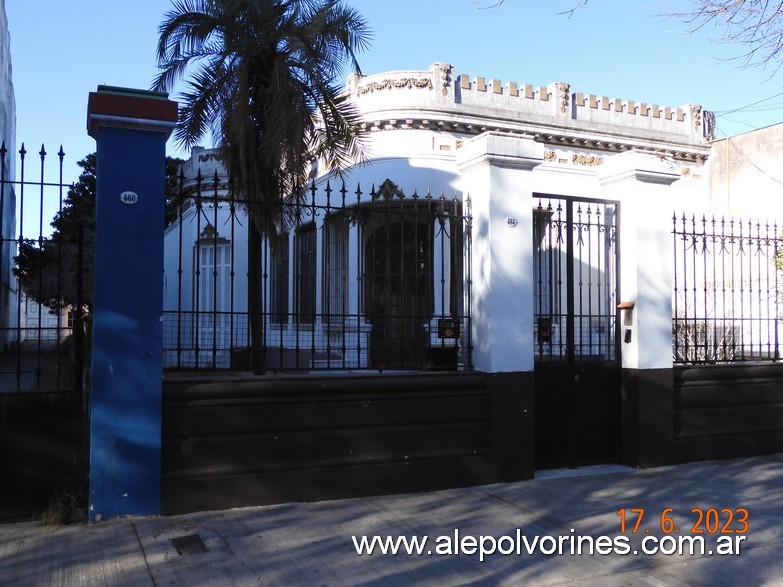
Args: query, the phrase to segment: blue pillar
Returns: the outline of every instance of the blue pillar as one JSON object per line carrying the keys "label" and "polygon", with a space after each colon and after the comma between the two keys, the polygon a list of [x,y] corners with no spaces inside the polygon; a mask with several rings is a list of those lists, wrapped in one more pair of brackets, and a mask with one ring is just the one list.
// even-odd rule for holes
{"label": "blue pillar", "polygon": [[159,514],[161,478],[162,330],[163,230],[165,173],[165,143],[177,120],[177,104],[160,93],[99,86],[98,91],[90,94],[88,106],[88,132],[97,142],[97,185],[90,446],[89,518],[92,522],[118,516]]}

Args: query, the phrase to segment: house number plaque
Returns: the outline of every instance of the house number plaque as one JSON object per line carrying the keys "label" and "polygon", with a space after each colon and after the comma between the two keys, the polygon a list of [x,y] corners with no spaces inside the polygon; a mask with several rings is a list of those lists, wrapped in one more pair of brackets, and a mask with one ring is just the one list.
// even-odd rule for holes
{"label": "house number plaque", "polygon": [[132,191],[125,191],[120,194],[120,200],[125,204],[132,205],[137,203],[139,199],[139,195]]}

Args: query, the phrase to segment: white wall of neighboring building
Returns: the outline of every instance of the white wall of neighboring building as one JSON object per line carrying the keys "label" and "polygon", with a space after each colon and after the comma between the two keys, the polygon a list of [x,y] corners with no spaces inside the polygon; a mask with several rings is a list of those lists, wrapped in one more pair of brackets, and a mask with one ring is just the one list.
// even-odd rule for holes
{"label": "white wall of neighboring building", "polygon": [[[16,250],[13,240],[15,236],[15,217],[16,213],[15,194],[12,186],[7,185],[0,196],[0,227],[3,241],[0,245],[0,347],[6,347],[15,340],[13,331],[8,328],[17,322],[16,280],[12,273],[13,260]],[[4,0],[0,0],[0,130],[3,142],[8,152],[2,171],[5,179],[13,181],[15,176],[16,112],[12,73],[10,38]]]}
{"label": "white wall of neighboring building", "polygon": [[712,143],[709,161],[709,177],[710,211],[722,214],[759,220],[783,218],[783,123],[731,137],[717,140]]}

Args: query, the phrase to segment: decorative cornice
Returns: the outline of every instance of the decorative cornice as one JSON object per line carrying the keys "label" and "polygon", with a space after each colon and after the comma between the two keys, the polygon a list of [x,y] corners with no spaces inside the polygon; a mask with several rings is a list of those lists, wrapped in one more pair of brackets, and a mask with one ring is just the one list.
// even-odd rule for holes
{"label": "decorative cornice", "polygon": [[[524,137],[532,137],[535,141],[547,145],[588,149],[596,151],[615,152],[622,152],[634,150],[642,150],[670,156],[676,159],[691,161],[705,161],[709,155],[709,145],[705,144],[702,148],[657,141],[644,137],[595,138],[577,130],[567,134],[562,132],[536,132],[540,125],[530,124],[531,129],[509,127],[497,124],[477,124],[473,122],[424,118],[414,118],[394,119],[390,118],[361,123],[357,128],[359,133],[369,133],[394,130],[426,130],[443,131],[474,136],[486,132],[497,132]],[[586,161],[577,164],[588,165]]]}

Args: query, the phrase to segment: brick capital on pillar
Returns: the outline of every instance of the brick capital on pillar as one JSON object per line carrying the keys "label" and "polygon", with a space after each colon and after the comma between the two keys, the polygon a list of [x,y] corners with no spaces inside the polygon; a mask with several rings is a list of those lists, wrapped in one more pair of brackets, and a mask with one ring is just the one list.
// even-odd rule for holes
{"label": "brick capital on pillar", "polygon": [[177,103],[168,99],[167,93],[149,91],[108,86],[98,86],[98,91],[89,93],[87,129],[90,136],[98,141],[101,128],[144,130],[150,132],[159,132],[165,134],[165,140],[170,135],[177,121],[178,109]]}
{"label": "brick capital on pillar", "polygon": [[148,515],[160,513],[162,376],[162,322],[163,228],[165,192],[165,144],[177,121],[177,103],[167,99],[167,94],[99,85],[98,91],[89,95],[87,125],[88,133],[97,140],[96,219],[94,275],[92,377],[90,439],[90,478],[89,517],[93,521],[126,515]]}

